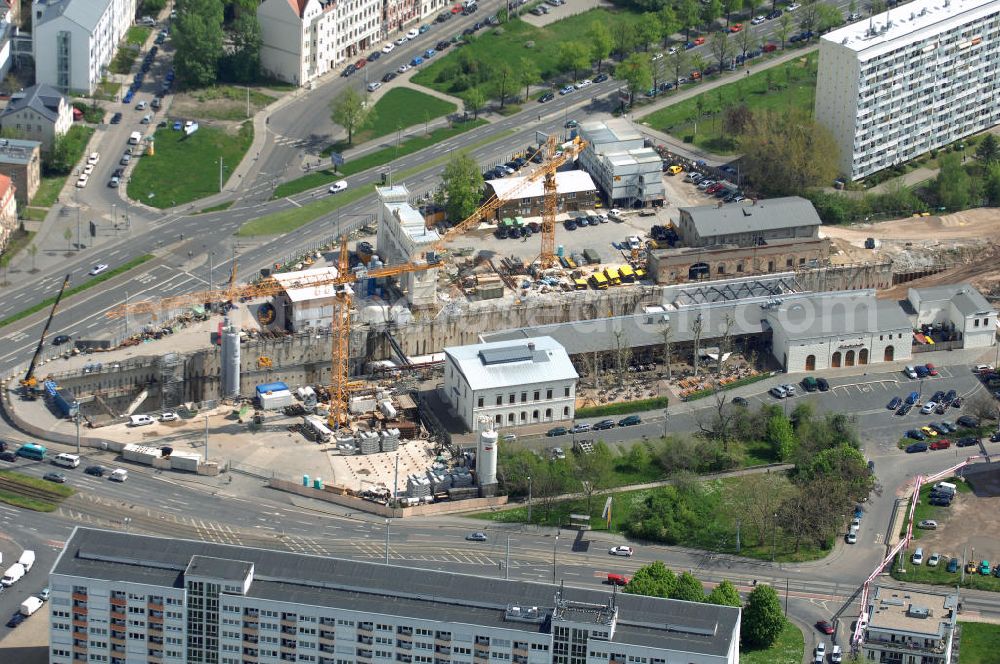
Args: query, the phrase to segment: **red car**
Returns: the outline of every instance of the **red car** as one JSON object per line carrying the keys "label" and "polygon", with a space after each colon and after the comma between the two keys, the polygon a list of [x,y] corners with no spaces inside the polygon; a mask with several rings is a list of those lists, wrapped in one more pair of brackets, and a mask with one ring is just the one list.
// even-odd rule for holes
{"label": "red car", "polygon": [[693,80],[699,80],[703,77],[702,76],[701,72],[697,71],[692,71],[689,77]]}
{"label": "red car", "polygon": [[367,62],[367,59],[363,58],[359,60],[355,63],[355,65],[356,69],[360,69],[366,66]]}
{"label": "red car", "polygon": [[835,631],[833,625],[828,621],[824,620],[820,620],[815,623],[816,628],[823,633],[827,635],[832,635]]}
{"label": "red car", "polygon": [[934,364],[928,362],[925,366],[930,376],[937,376],[938,372]]}
{"label": "red car", "polygon": [[457,14],[461,13],[463,9],[461,5],[456,5],[452,7],[451,12],[453,14]]}
{"label": "red car", "polygon": [[702,45],[705,43],[706,39],[703,37],[697,37],[694,41],[695,45]]}
{"label": "red car", "polygon": [[768,53],[773,52],[777,50],[777,45],[772,43],[768,43],[763,46],[763,52]]}
{"label": "red car", "polygon": [[607,578],[607,582],[612,585],[621,586],[627,585],[631,579],[629,577],[621,574],[608,573]]}
{"label": "red car", "polygon": [[730,26],[729,31],[732,33],[736,33],[740,32],[743,28],[743,24],[739,23],[737,23]]}
{"label": "red car", "polygon": [[933,441],[929,446],[929,450],[933,450],[946,449],[950,448],[951,442],[949,439],[942,439]]}
{"label": "red car", "polygon": [[705,193],[712,194],[716,192],[723,187],[723,183],[716,183],[706,188]]}

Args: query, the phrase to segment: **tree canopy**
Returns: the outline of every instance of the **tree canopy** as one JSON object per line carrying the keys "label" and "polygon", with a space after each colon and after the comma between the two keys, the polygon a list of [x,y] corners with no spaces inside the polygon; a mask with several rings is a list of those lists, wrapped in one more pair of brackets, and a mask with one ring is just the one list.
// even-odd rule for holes
{"label": "tree canopy", "polygon": [[354,133],[374,121],[375,115],[374,107],[368,105],[362,95],[353,88],[347,88],[339,97],[334,99],[331,103],[332,120],[346,129],[348,133],[348,144],[352,143]]}
{"label": "tree canopy", "polygon": [[740,151],[753,157],[743,160],[745,171],[760,191],[768,195],[784,195],[803,192],[806,188],[821,185],[829,185],[838,174],[838,148],[830,132],[801,111],[787,110],[783,112],[774,111],[755,114],[753,122],[739,139]]}
{"label": "tree canopy", "polygon": [[449,218],[455,220],[461,220],[466,218],[474,212],[478,206],[482,195],[483,177],[477,162],[466,152],[462,152],[449,161],[442,174],[443,186],[447,196],[446,210]]}
{"label": "tree canopy", "polygon": [[759,584],[750,592],[743,610],[741,629],[741,634],[744,644],[757,648],[766,648],[771,646],[783,630],[785,623],[780,601],[775,591],[770,585]]}
{"label": "tree canopy", "polygon": [[187,87],[202,87],[217,81],[220,61],[223,54],[223,5],[221,0],[180,0],[177,4],[177,18],[174,23],[172,34],[172,40],[176,50],[174,64],[178,78]]}

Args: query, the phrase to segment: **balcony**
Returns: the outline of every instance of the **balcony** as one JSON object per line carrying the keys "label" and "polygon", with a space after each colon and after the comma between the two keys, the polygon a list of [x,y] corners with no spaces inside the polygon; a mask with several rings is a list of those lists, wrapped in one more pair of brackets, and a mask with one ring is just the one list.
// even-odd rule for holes
{"label": "balcony", "polygon": [[80,619],[75,617],[71,622],[74,627],[78,627],[86,629],[87,625],[87,621],[84,619]]}
{"label": "balcony", "polygon": [[71,596],[73,600],[86,603],[88,600],[88,594],[84,593],[73,592]]}
{"label": "balcony", "polygon": [[258,634],[258,630],[256,626],[252,627],[248,627],[245,623],[241,633],[245,636],[252,636],[256,637]]}
{"label": "balcony", "polygon": [[320,630],[319,633],[319,639],[322,641],[326,641],[331,642],[335,641],[335,632],[331,632]]}
{"label": "balcony", "polygon": [[259,637],[252,635],[243,635],[243,642],[249,644],[254,645],[258,645],[259,641]]}
{"label": "balcony", "polygon": [[110,618],[124,621],[128,618],[125,613],[120,611],[114,611],[113,609],[110,613]]}
{"label": "balcony", "polygon": [[147,609],[150,611],[156,611],[162,613],[164,610],[164,605],[161,603],[155,603],[149,602],[151,603],[147,603]]}
{"label": "balcony", "polygon": [[294,619],[289,619],[283,617],[280,622],[282,627],[290,627],[294,629],[298,622]]}
{"label": "balcony", "polygon": [[74,653],[81,654],[87,654],[87,645],[80,645],[74,644],[72,647]]}
{"label": "balcony", "polygon": [[110,597],[110,605],[115,606],[125,607],[128,601],[123,597]]}
{"label": "balcony", "polygon": [[925,645],[912,642],[892,641],[887,639],[869,638],[865,638],[864,643],[865,646],[884,647],[891,650],[903,650],[913,652],[921,652],[926,653],[941,654],[945,652],[945,645],[942,641],[931,645]]}
{"label": "balcony", "polygon": [[83,606],[75,606],[71,608],[74,614],[75,615],[79,615],[84,617],[87,615],[88,611],[87,607]]}

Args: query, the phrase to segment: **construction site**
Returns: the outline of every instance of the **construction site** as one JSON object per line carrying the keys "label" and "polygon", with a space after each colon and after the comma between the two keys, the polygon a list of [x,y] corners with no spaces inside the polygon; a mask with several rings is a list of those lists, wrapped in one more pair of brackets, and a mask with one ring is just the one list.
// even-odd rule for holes
{"label": "construction site", "polygon": [[[451,224],[416,206],[404,184],[377,187],[376,233],[357,232],[322,250],[261,272],[244,284],[234,268],[227,288],[122,304],[109,315],[128,318],[136,334],[118,347],[79,346],[54,355],[42,342],[28,372],[8,380],[4,405],[26,431],[95,445],[162,444],[204,452],[205,473],[234,463],[318,489],[382,503],[412,504],[493,496],[496,483],[496,443],[501,429],[571,420],[576,407],[662,396],[675,399],[772,371],[798,371],[908,358],[911,344],[879,345],[876,328],[824,358],[797,349],[780,329],[794,307],[815,306],[820,313],[829,299],[875,308],[875,298],[903,300],[908,286],[974,282],[992,296],[1000,279],[993,268],[993,210],[969,211],[959,223],[934,217],[848,228],[824,228],[805,199],[746,200],[725,204],[707,201],[691,207],[645,205],[624,211],[600,205],[617,199],[602,188],[600,198],[559,196],[559,176],[595,159],[585,131],[564,144],[550,138],[530,157],[516,182],[486,188],[482,204],[467,218]],[[534,408],[522,384],[520,416],[503,398],[463,413],[448,368],[448,348],[505,345],[535,349],[534,337],[551,337],[565,349],[575,371],[569,406]],[[693,198],[682,177],[669,176],[656,162],[666,201]],[[523,207],[541,216],[509,218],[512,202],[540,183],[540,201]],[[530,360],[530,352],[480,353],[483,365]],[[915,330],[919,311],[907,322],[905,305],[891,327]],[[855,330],[824,330],[826,338],[856,335]],[[711,361],[719,368],[711,381],[699,369]],[[249,454],[251,437],[263,451]]]}

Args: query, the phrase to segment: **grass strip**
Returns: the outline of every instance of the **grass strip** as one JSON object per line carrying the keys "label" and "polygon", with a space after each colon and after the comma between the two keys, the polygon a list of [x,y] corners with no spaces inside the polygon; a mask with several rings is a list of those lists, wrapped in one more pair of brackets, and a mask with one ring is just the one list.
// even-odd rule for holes
{"label": "grass strip", "polygon": [[961,635],[961,644],[958,664],[989,664],[996,661],[997,653],[1000,649],[1000,625],[985,623],[962,622],[960,623]]}
{"label": "grass strip", "polygon": [[[154,258],[153,254],[146,254],[130,261],[119,267],[97,276],[91,278],[86,282],[67,290],[63,297],[66,298],[92,288],[101,283],[126,272]],[[0,320],[0,328],[29,316],[41,310],[49,308],[55,301],[55,295],[42,301],[26,309]]]}
{"label": "grass strip", "polygon": [[[388,147],[362,156],[343,165],[335,172],[329,168],[312,173],[279,185],[275,190],[273,199],[283,198],[325,185],[344,176],[353,175],[390,162],[397,158],[413,153],[463,133],[487,124],[485,120],[480,119],[460,123],[450,127],[444,127],[433,130],[430,134],[410,138],[402,142],[398,147]],[[499,136],[492,136],[488,142],[496,141]],[[424,170],[429,164],[425,163],[418,168]],[[463,150],[470,149],[466,145]],[[447,154],[443,161],[448,159]]]}
{"label": "grass strip", "polygon": [[223,211],[229,209],[233,205],[234,201],[228,201],[216,205],[201,209],[197,214],[204,214],[214,212]]}
{"label": "grass strip", "polygon": [[577,409],[575,412],[577,418],[584,418],[597,417],[609,415],[620,415],[651,410],[662,409],[668,405],[669,401],[669,397],[657,397],[647,399],[617,403],[613,403],[596,406]]}
{"label": "grass strip", "polygon": [[34,511],[43,512],[53,512],[58,508],[56,503],[29,498],[18,494],[10,493],[6,491],[0,490],[0,502],[2,502],[16,507],[20,507]]}
{"label": "grass strip", "polygon": [[292,207],[249,221],[239,229],[236,236],[247,237],[263,235],[276,235],[292,231],[314,220],[339,208],[354,202],[371,193],[370,189],[366,186],[352,189],[333,196],[322,194],[323,197],[299,207]]}
{"label": "grass strip", "polygon": [[790,621],[786,621],[783,629],[776,640],[770,647],[763,649],[741,649],[739,660],[741,664],[799,664],[802,660],[805,647],[803,634],[800,628]]}
{"label": "grass strip", "polygon": [[53,494],[53,498],[66,498],[74,494],[75,490],[70,487],[50,482],[43,479],[12,471],[0,471],[0,477],[8,481],[25,487],[42,490],[48,493]]}

